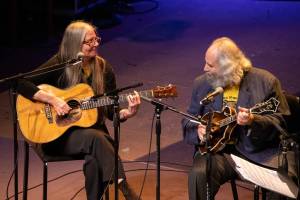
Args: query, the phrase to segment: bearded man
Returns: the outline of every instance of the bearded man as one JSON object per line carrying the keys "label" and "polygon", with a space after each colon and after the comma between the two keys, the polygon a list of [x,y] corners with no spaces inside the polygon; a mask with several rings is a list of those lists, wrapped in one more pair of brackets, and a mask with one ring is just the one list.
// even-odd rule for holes
{"label": "bearded man", "polygon": [[[182,124],[184,136],[186,142],[195,146],[196,150],[194,156],[193,166],[189,174],[188,184],[189,190],[189,199],[194,200],[207,199],[207,182],[210,182],[210,194],[213,199],[221,185],[229,180],[239,177],[234,169],[229,163],[224,155],[231,153],[267,166],[278,167],[277,156],[280,139],[280,130],[284,129],[285,123],[282,115],[289,115],[290,111],[286,100],[281,90],[281,86],[279,81],[276,77],[266,70],[253,67],[251,62],[231,39],[226,37],[215,39],[205,53],[205,60],[204,73],[196,78],[194,82],[191,103],[188,109],[188,113],[195,116],[203,116],[211,110],[216,111],[222,111],[226,106],[237,113],[225,113],[231,115],[236,115],[236,121],[231,122],[234,124],[231,135],[235,137],[235,142],[229,145],[223,146],[210,155],[210,164],[208,165],[205,151],[199,152],[197,147],[202,147],[206,140],[206,124],[208,120],[202,120],[200,125],[193,121],[186,119],[182,119]],[[265,112],[262,114],[256,114],[252,113],[250,108],[258,104],[269,100],[272,96],[280,102],[277,109],[273,112]],[[215,96],[214,100],[207,105],[201,104],[202,100],[210,93],[221,87],[223,93]],[[218,121],[213,116],[213,122],[216,126],[220,125]],[[295,171],[289,166],[289,172],[296,174]],[[211,167],[207,178],[207,166]],[[293,165],[293,160],[289,161],[289,165]],[[214,135],[210,134],[211,142]]]}

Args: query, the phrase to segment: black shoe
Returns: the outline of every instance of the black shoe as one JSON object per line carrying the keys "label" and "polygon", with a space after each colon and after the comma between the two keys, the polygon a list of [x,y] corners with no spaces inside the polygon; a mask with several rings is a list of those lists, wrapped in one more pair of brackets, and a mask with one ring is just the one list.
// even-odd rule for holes
{"label": "black shoe", "polygon": [[130,186],[127,182],[126,180],[125,180],[121,182],[118,187],[119,187],[119,188],[122,192],[126,200],[142,200],[141,198],[139,199],[137,194],[135,192]]}

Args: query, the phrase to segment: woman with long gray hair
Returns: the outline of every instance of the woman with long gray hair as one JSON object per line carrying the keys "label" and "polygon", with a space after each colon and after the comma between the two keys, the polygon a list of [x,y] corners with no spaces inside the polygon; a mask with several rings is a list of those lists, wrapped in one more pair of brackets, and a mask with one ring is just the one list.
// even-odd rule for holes
{"label": "woman with long gray hair", "polygon": [[[110,64],[104,59],[97,54],[97,48],[101,41],[94,26],[84,21],[76,21],[69,24],[66,29],[57,54],[40,67],[42,68],[65,62],[77,58],[79,52],[83,59],[81,64],[76,66],[70,67],[33,78],[20,80],[17,89],[19,93],[29,99],[46,103],[51,105],[56,112],[58,116],[63,117],[71,111],[71,107],[66,103],[64,99],[48,91],[39,88],[37,85],[45,83],[61,89],[65,89],[75,86],[80,83],[89,84],[96,96],[107,92],[112,91],[116,88],[116,82],[114,73]],[[88,200],[93,200],[100,199],[106,186],[114,178],[114,155],[113,140],[109,135],[105,122],[105,118],[112,119],[113,117],[112,106],[108,106],[98,109],[97,123],[87,128],[73,127],[69,128],[63,135],[54,140],[41,145],[44,152],[51,155],[58,156],[66,156],[75,155],[82,156],[85,161],[83,168],[85,179],[85,187]],[[127,96],[128,104],[128,108],[124,108],[119,111],[120,120],[123,121],[134,116],[138,109],[140,102],[139,94],[136,91],[134,94]],[[132,189],[128,186],[122,164],[119,161],[119,187],[122,191],[126,199],[137,199],[137,196]]]}

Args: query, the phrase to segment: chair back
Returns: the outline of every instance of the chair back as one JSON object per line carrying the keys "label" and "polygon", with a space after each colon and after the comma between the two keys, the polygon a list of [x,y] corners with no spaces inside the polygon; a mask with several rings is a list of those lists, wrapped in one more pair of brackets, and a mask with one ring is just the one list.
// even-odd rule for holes
{"label": "chair back", "polygon": [[286,98],[290,109],[291,115],[287,116],[284,116],[285,120],[287,124],[287,131],[292,134],[294,135],[293,139],[297,140],[299,143],[300,139],[300,106],[299,97],[294,95],[286,94],[285,95]]}

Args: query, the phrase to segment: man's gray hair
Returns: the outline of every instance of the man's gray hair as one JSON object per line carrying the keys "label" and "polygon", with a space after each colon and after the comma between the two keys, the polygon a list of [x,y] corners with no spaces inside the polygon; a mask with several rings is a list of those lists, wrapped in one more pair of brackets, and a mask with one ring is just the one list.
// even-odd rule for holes
{"label": "man's gray hair", "polygon": [[225,37],[221,37],[213,41],[213,42],[210,47],[214,48],[216,51],[217,55],[217,59],[216,59],[220,68],[220,73],[217,78],[216,83],[213,83],[217,86],[225,87],[229,85],[239,85],[240,82],[244,74],[244,72],[248,71],[252,67],[252,63],[251,62],[244,54],[236,44],[229,38]]}

